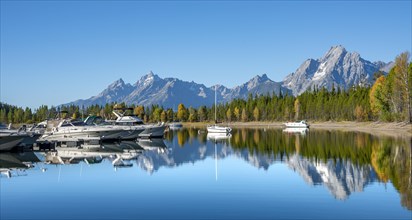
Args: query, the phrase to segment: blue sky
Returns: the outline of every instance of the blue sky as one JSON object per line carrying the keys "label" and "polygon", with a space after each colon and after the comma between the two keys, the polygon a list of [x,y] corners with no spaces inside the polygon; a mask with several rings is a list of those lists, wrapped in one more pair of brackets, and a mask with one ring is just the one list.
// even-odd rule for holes
{"label": "blue sky", "polygon": [[359,52],[363,58],[372,61],[390,61],[403,51],[411,51],[411,1],[308,1],[272,1],[240,1],[204,1],[200,2],[186,1],[145,1],[141,2],[129,1],[1,1],[1,78],[0,101],[19,106],[37,107],[42,104],[56,105],[96,95],[119,77],[132,84],[151,70],[161,77],[174,77],[211,86],[217,84],[233,87],[245,82],[254,76],[266,73],[271,80],[280,81],[288,74],[296,70],[303,61],[309,58],[319,58],[333,45],[343,45],[349,51]]}

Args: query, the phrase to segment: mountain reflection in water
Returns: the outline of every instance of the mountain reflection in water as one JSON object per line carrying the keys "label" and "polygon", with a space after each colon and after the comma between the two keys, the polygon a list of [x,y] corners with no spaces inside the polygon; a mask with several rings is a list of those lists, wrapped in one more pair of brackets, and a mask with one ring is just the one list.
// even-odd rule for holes
{"label": "mountain reflection in water", "polygon": [[370,134],[355,132],[312,130],[293,132],[274,129],[234,129],[231,135],[214,136],[193,128],[167,132],[165,139],[140,140],[136,142],[105,143],[100,146],[84,146],[80,148],[58,148],[54,151],[46,152],[4,153],[0,154],[0,166],[3,177],[14,177],[13,172],[23,172],[34,168],[33,164],[42,167],[48,164],[54,164],[63,165],[85,163],[91,165],[99,164],[106,160],[110,161],[115,168],[136,166],[152,175],[163,168],[177,168],[185,164],[193,164],[208,159],[221,160],[231,156],[242,160],[259,169],[267,170],[272,165],[279,163],[285,164],[292,170],[298,173],[308,185],[321,185],[327,188],[333,197],[340,200],[347,200],[353,192],[362,192],[367,185],[375,182],[392,183],[401,196],[401,205],[412,211],[411,154],[410,138],[377,137]]}
{"label": "mountain reflection in water", "polygon": [[[223,158],[233,155],[244,160],[256,168],[268,169],[270,165],[280,161],[298,173],[309,185],[325,185],[334,197],[341,200],[346,199],[352,192],[362,192],[365,186],[373,182],[391,182],[400,193],[402,205],[412,211],[412,200],[411,141],[410,137],[402,138],[380,137],[365,133],[349,131],[310,130],[306,129],[301,130],[257,129],[245,129],[234,129],[230,137],[222,140],[223,144],[218,150],[218,158]],[[185,129],[177,132],[168,134],[167,140],[179,146],[170,156],[167,161],[159,161],[154,163],[165,164],[173,166],[187,162],[192,162],[214,156],[214,149],[206,146],[208,139],[206,134],[193,129]],[[198,149],[192,146],[199,146]]]}

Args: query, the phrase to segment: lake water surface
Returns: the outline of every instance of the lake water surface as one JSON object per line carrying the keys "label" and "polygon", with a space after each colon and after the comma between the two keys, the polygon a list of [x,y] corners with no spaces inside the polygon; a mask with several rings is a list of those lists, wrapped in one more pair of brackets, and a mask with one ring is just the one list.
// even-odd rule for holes
{"label": "lake water surface", "polygon": [[228,219],[412,219],[411,138],[391,138],[356,132],[313,130],[293,133],[275,129],[234,129],[230,137],[208,135],[199,129],[183,129],[168,132],[163,140],[114,143],[90,146],[66,148],[58,148],[54,151],[48,151],[0,154],[1,181],[0,190],[0,219]]}

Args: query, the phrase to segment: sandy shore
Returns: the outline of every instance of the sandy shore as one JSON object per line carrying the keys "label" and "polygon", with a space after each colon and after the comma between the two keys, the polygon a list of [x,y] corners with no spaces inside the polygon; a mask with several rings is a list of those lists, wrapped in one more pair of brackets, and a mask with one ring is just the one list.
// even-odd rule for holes
{"label": "sandy shore", "polygon": [[[394,122],[390,123],[382,122],[355,122],[351,121],[333,122],[330,121],[326,122],[308,122],[311,129],[338,130],[357,131],[369,133],[377,135],[386,135],[400,137],[412,137],[412,124],[403,122]],[[241,128],[241,127],[256,128],[262,127],[279,128],[284,128],[283,122],[234,122],[228,124],[232,127]],[[187,127],[204,127],[208,124],[213,124],[211,123],[198,122],[196,123],[182,123]],[[223,123],[224,126],[228,123]]]}

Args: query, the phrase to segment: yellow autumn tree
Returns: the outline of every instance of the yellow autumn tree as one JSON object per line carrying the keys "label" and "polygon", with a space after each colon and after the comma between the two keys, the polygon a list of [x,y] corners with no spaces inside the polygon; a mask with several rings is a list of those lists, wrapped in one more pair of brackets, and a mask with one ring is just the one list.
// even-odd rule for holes
{"label": "yellow autumn tree", "polygon": [[142,119],[144,118],[144,114],[145,110],[144,111],[144,106],[138,106],[134,108],[134,115],[136,115],[140,118]]}
{"label": "yellow autumn tree", "polygon": [[375,116],[380,116],[384,111],[388,111],[388,105],[387,101],[383,92],[383,88],[385,81],[385,76],[380,76],[376,81],[372,87],[369,94],[370,98],[370,103],[372,114]]}
{"label": "yellow autumn tree", "polygon": [[240,109],[237,107],[235,107],[234,112],[233,112],[236,119],[238,122],[240,119]]}
{"label": "yellow autumn tree", "polygon": [[226,113],[227,120],[230,122],[232,118],[232,113],[230,108],[229,107]]}
{"label": "yellow autumn tree", "polygon": [[260,117],[260,112],[258,108],[256,107],[255,106],[253,113],[253,114],[255,121],[259,121]]}
{"label": "yellow autumn tree", "polygon": [[188,111],[185,106],[182,103],[178,105],[178,107],[177,118],[182,121],[186,121],[188,117]]}

